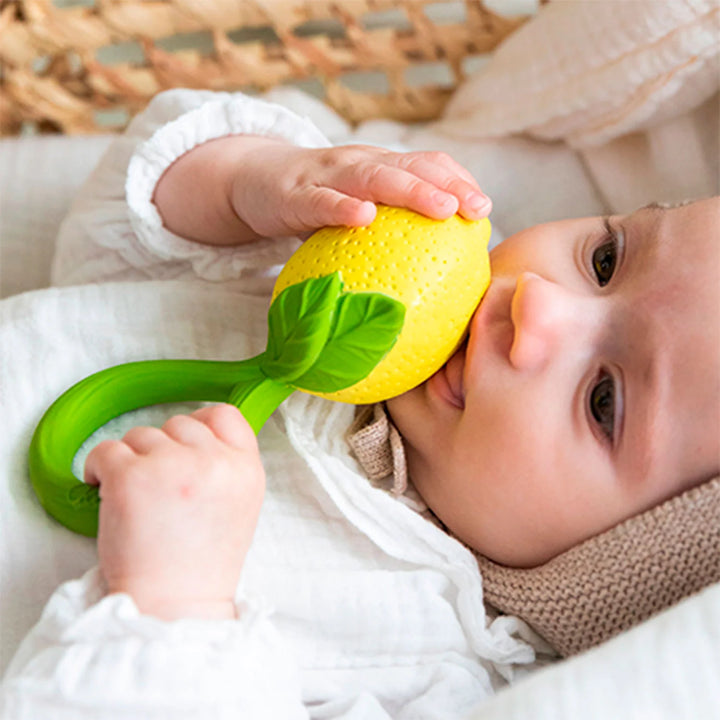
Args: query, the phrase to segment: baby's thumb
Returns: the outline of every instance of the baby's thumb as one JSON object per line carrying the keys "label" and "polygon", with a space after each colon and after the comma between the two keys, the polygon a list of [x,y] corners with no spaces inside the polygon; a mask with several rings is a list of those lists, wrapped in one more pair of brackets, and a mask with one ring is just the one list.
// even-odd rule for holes
{"label": "baby's thumb", "polygon": [[303,199],[303,207],[301,213],[303,223],[307,229],[312,230],[327,226],[341,226],[358,227],[370,224],[376,216],[376,208],[373,202],[352,197],[331,188],[323,187],[315,187],[305,192]]}

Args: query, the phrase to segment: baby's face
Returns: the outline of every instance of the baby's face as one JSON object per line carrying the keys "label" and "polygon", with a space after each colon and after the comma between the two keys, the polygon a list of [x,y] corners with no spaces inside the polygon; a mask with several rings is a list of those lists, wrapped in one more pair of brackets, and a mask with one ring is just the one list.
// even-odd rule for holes
{"label": "baby's face", "polygon": [[455,535],[487,557],[512,566],[533,566],[717,473],[720,462],[720,203],[719,197],[672,209],[646,208],[627,216],[570,220],[536,226],[509,238],[491,253],[492,283],[471,324],[468,342],[425,384],[387,403],[390,413],[405,440],[410,476],[426,503]]}

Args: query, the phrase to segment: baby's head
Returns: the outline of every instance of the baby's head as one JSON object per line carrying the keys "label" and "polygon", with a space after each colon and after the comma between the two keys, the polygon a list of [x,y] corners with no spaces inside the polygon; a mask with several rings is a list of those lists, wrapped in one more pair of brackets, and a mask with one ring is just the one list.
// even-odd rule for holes
{"label": "baby's head", "polygon": [[388,402],[388,410],[404,439],[410,477],[427,504],[453,534],[487,558],[510,567],[535,567],[600,533],[718,475],[720,463],[720,197],[671,208],[649,206],[626,216],[569,220],[540,225],[511,236],[491,253],[492,283],[471,324],[468,343],[427,383]]}

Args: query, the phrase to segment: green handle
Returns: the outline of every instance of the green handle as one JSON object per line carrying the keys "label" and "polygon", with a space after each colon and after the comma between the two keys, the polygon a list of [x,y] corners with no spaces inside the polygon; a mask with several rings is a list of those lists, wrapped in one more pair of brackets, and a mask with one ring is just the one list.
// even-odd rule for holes
{"label": "green handle", "polygon": [[[253,429],[257,432],[275,408],[293,389],[265,379],[260,382],[265,393],[257,392],[258,358],[237,362],[223,362],[192,360],[161,360],[136,362],[112,367],[85,378],[60,396],[50,407],[40,421],[32,438],[29,453],[29,471],[34,490],[46,511],[70,529],[83,535],[94,536],[97,532],[99,499],[97,488],[79,481],[72,472],[73,459],[85,440],[107,422],[124,413],[154,404],[190,401],[228,401],[236,384],[251,381],[248,387],[252,411],[239,406],[245,417],[253,416]],[[274,392],[266,392],[272,383]],[[257,402],[264,396],[267,402]]]}
{"label": "green handle", "polygon": [[[272,304],[268,315],[269,335],[267,351],[253,358],[237,362],[194,360],[153,360],[123,364],[98,372],[72,386],[51,405],[37,425],[29,449],[29,473],[34,490],[46,511],[69,529],[87,536],[97,535],[99,499],[98,489],[81,482],[72,472],[73,459],[85,440],[107,422],[126,412],[156,404],[195,401],[228,402],[237,406],[257,434],[271,414],[295,389],[335,391],[350,386],[367,376],[393,346],[403,325],[405,309],[397,300],[375,293],[344,293],[339,273],[328,276],[306,280],[285,289]],[[370,328],[372,343],[364,336]]]}

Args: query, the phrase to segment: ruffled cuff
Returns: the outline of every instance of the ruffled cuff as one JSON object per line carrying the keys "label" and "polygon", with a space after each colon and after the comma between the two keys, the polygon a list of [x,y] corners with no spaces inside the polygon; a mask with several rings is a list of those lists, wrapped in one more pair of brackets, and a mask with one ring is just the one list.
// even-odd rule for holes
{"label": "ruffled cuff", "polygon": [[305,718],[296,666],[267,617],[267,611],[252,601],[238,600],[238,620],[210,620],[190,619],[168,622],[140,614],[129,595],[105,595],[97,568],[79,580],[63,584],[50,600],[39,623],[27,637],[7,673],[4,690],[4,717],[60,717],[91,718],[110,716],[114,718],[217,718],[226,717],[281,718]]}
{"label": "ruffled cuff", "polygon": [[283,263],[298,244],[297,238],[265,239],[243,246],[227,248],[210,247],[183,238],[167,230],[152,199],[155,188],[161,176],[173,162],[193,148],[210,140],[234,134],[250,134],[281,138],[301,147],[327,147],[331,144],[309,119],[302,117],[279,105],[238,94],[218,93],[209,101],[187,112],[161,127],[146,141],[139,146],[130,161],[126,183],[126,194],[132,227],[142,247],[160,260],[189,261],[195,274],[205,280],[220,281],[235,279],[250,265],[254,268],[270,267]]}

